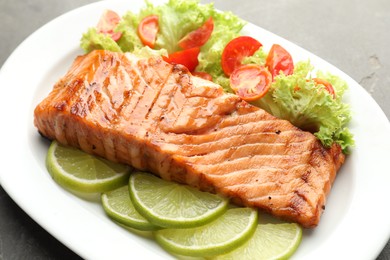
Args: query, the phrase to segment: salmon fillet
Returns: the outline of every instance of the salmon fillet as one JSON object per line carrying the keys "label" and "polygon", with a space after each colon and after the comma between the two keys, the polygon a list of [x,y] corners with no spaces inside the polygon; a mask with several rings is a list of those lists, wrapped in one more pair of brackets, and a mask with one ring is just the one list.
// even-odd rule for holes
{"label": "salmon fillet", "polygon": [[297,128],[287,121],[279,119],[231,94],[227,93],[218,85],[191,75],[184,66],[168,64],[158,57],[142,59],[130,54],[115,53],[107,51],[94,51],[89,54],[77,57],[68,72],[57,82],[49,95],[34,110],[34,124],[43,136],[116,162],[126,163],[140,170],[150,171],[164,179],[188,184],[202,190],[221,194],[230,198],[236,203],[261,209],[283,219],[296,222],[307,228],[316,226],[325,207],[326,198],[338,170],[344,161],[344,157],[339,146],[335,145],[328,149],[324,148],[314,135]]}

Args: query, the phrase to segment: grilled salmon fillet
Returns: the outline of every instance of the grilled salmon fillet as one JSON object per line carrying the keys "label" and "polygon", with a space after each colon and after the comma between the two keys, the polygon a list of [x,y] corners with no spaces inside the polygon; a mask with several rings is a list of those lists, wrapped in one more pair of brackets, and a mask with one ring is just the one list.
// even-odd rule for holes
{"label": "grilled salmon fillet", "polygon": [[184,66],[168,64],[158,57],[142,59],[131,54],[115,53],[101,50],[77,57],[68,72],[57,82],[49,95],[34,110],[34,123],[42,135],[66,145],[77,147],[89,153],[104,157],[110,160],[128,164],[140,170],[148,170],[164,179],[188,184],[202,190],[221,194],[230,198],[236,203],[261,209],[283,219],[296,222],[307,228],[315,227],[318,223],[337,171],[345,160],[339,145],[334,145],[328,149],[324,148],[314,135],[297,128],[287,121],[279,119],[231,94],[227,93],[218,85],[191,75]]}

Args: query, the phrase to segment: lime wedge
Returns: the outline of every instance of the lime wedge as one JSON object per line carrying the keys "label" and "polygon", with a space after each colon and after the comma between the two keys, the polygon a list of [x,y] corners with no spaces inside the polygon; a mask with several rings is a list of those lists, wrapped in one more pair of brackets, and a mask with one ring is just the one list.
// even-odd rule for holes
{"label": "lime wedge", "polygon": [[107,215],[117,222],[126,226],[139,230],[145,231],[156,230],[160,228],[152,224],[136,211],[130,198],[128,186],[127,185],[116,189],[102,194],[101,199],[103,207]]}
{"label": "lime wedge", "polygon": [[109,191],[124,185],[127,183],[131,168],[125,165],[111,162],[102,158],[93,156],[82,151],[74,148],[60,145],[58,142],[54,141],[51,144],[46,157],[46,166],[53,179],[62,186],[72,191],[94,193]]}
{"label": "lime wedge", "polygon": [[230,251],[238,247],[247,241],[252,236],[256,229],[257,224],[257,211],[250,208],[233,208],[228,210],[219,218],[205,225],[193,228],[183,229],[165,229],[156,231],[155,236],[156,240],[163,248],[172,253],[187,256],[210,256],[222,254]]}
{"label": "lime wedge", "polygon": [[258,260],[267,259],[288,259],[297,249],[301,241],[302,233],[302,229],[298,224],[292,223],[285,223],[281,224],[259,224],[252,238],[248,240],[245,244],[227,254],[218,256],[214,260],[241,259],[245,260],[254,259]]}
{"label": "lime wedge", "polygon": [[222,197],[211,193],[203,192],[191,187],[163,180],[153,175],[141,172],[131,174],[129,182],[130,197],[137,211],[152,223],[158,226],[164,227],[181,228],[192,227],[202,225],[215,219],[226,211],[228,203],[228,199]]}

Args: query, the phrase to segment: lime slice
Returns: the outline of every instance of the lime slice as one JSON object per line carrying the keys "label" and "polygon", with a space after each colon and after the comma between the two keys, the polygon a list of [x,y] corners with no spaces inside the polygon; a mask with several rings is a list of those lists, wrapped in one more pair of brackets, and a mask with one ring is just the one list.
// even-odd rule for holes
{"label": "lime slice", "polygon": [[230,251],[238,247],[247,241],[252,236],[256,229],[257,224],[257,211],[250,208],[233,208],[227,210],[222,216],[210,223],[199,227],[184,229],[165,229],[156,231],[155,236],[157,242],[164,248],[171,253],[188,256],[210,256],[222,254]]}
{"label": "lime slice", "polygon": [[130,196],[137,211],[152,223],[158,226],[165,227],[182,228],[198,226],[212,221],[225,212],[228,204],[228,199],[222,197],[211,193],[203,192],[191,187],[163,180],[153,175],[141,172],[135,172],[130,177],[129,184]]}
{"label": "lime slice", "polygon": [[281,224],[259,224],[252,238],[243,245],[227,254],[216,257],[215,260],[240,259],[259,259],[257,260],[266,259],[288,259],[297,249],[301,241],[302,233],[302,229],[298,224],[292,223],[285,223]]}
{"label": "lime slice", "polygon": [[126,226],[139,230],[148,231],[152,230],[156,230],[159,228],[152,224],[137,212],[133,205],[132,201],[130,199],[128,185],[116,189],[102,194],[101,198],[102,204],[106,214],[114,220]]}
{"label": "lime slice", "polygon": [[46,166],[53,179],[62,186],[72,191],[93,193],[109,191],[119,187],[125,185],[131,172],[131,168],[125,165],[111,162],[102,158],[93,156],[75,148],[63,146],[54,140],[51,144],[46,157]]}

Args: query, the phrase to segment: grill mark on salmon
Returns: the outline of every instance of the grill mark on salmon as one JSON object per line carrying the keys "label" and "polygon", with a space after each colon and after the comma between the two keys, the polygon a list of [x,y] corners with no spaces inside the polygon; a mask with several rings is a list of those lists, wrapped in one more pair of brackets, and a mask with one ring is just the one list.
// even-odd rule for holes
{"label": "grill mark on salmon", "polygon": [[[278,130],[280,131],[279,134],[276,134],[277,129],[274,132],[272,128],[269,132],[269,126],[265,129],[264,124],[271,121],[267,120],[266,122],[259,121],[259,123],[251,122],[246,123],[248,124],[243,124],[235,126],[230,126],[222,128],[215,129],[219,131],[210,132],[208,135],[196,136],[181,136],[175,139],[173,135],[169,140],[171,144],[182,144],[185,138],[190,138],[193,146],[194,145],[208,143],[213,142],[217,139],[225,137],[235,136],[250,135],[258,133],[261,134],[267,134],[276,138],[273,140],[278,140],[285,135],[280,134],[292,134],[282,141],[290,140],[290,138],[299,139],[299,138],[303,139],[305,135],[301,136],[297,130],[288,130],[280,126]],[[228,134],[230,136],[225,136]]]}
{"label": "grill mark on salmon", "polygon": [[258,156],[269,156],[269,151],[271,151],[273,156],[284,156],[290,153],[295,153],[295,155],[302,155],[302,148],[308,147],[309,149],[310,144],[308,141],[304,142],[296,143],[287,145],[282,143],[271,144],[269,143],[264,144],[262,143],[247,143],[238,147],[238,141],[236,142],[232,143],[231,147],[223,148],[214,151],[214,149],[210,148],[210,152],[205,154],[187,155],[188,159],[191,163],[197,163],[200,165],[206,164],[209,165],[209,161],[214,164],[220,162],[219,158],[225,161],[233,161],[239,158],[246,157],[250,157],[255,155]]}
{"label": "grill mark on salmon", "polygon": [[[208,164],[203,164],[199,165],[193,162],[191,165],[195,170],[202,172],[212,172],[212,174],[218,174],[220,175],[229,173],[233,171],[237,171],[245,169],[249,167],[256,168],[264,165],[269,166],[277,165],[277,167],[285,169],[290,169],[292,164],[294,165],[301,164],[305,162],[309,156],[309,152],[305,152],[306,158],[295,156],[291,157],[281,156],[270,156],[272,155],[264,156],[254,156],[250,158],[239,158],[234,160],[226,161],[222,163],[212,165]],[[181,159],[185,161],[185,158]]]}
{"label": "grill mark on salmon", "polygon": [[324,148],[313,134],[299,130],[287,121],[278,119],[262,110],[243,101],[236,95],[224,93],[220,86],[193,76],[183,66],[166,64],[161,58],[140,59],[130,54],[113,53],[108,51],[94,51],[89,54],[77,57],[68,72],[56,83],[51,92],[34,110],[34,123],[43,136],[106,158],[110,160],[129,164],[141,170],[148,170],[165,179],[189,184],[202,190],[219,193],[230,198],[236,203],[261,209],[281,218],[297,222],[306,227],[315,227],[318,223],[329,192],[338,170],[345,159],[340,147],[335,145],[328,149]]}
{"label": "grill mark on salmon", "polygon": [[291,146],[299,145],[309,141],[293,135],[289,139],[282,137],[278,140],[285,140],[282,142],[278,141],[274,133],[252,133],[245,135],[242,134],[238,135],[235,134],[231,136],[223,136],[219,138],[215,138],[212,140],[207,140],[203,143],[195,144],[186,144],[182,142],[182,144],[171,144],[173,143],[166,144],[164,148],[169,150],[173,150],[177,149],[179,153],[183,155],[190,156],[202,155],[207,147],[210,153],[217,150],[228,149],[234,147],[243,143],[250,144],[258,143],[258,145],[277,145],[275,146],[281,145],[286,147]]}

